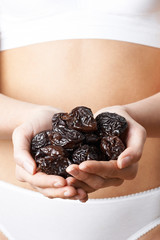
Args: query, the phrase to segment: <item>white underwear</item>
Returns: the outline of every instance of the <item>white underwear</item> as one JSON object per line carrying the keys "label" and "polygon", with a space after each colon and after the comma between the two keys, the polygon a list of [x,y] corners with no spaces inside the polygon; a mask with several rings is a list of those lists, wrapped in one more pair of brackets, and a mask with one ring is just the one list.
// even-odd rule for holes
{"label": "white underwear", "polygon": [[121,197],[104,199],[91,199],[84,203],[72,200],[54,199],[50,199],[45,197],[39,193],[25,189],[0,181],[0,230],[7,236],[9,240],[90,240],[135,240],[137,239],[155,227],[160,224],[160,187],[154,189],[139,193]]}

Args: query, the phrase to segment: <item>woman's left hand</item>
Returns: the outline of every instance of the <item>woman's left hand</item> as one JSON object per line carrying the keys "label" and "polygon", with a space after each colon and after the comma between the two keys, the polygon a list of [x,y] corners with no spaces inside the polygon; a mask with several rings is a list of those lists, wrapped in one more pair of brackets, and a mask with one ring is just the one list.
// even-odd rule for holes
{"label": "woman's left hand", "polygon": [[131,180],[135,178],[137,173],[138,167],[138,161],[140,160],[146,138],[146,130],[132,118],[126,111],[124,106],[115,106],[113,107],[103,108],[94,115],[96,116],[103,112],[111,112],[116,113],[126,118],[128,125],[128,129],[125,138],[126,148],[120,155],[117,160],[104,161],[100,161],[92,160],[82,162],[80,165],[72,164],[67,168],[67,172],[73,176],[68,178],[67,177],[67,181],[68,185],[84,189],[86,193],[90,193],[95,191],[101,188],[112,186],[118,186],[122,184],[124,180]]}

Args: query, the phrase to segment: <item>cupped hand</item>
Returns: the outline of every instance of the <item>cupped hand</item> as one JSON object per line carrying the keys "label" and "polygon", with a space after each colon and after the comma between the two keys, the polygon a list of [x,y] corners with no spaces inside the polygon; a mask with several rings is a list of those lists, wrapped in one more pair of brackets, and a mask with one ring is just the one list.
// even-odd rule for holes
{"label": "cupped hand", "polygon": [[75,164],[71,165],[67,168],[67,172],[74,176],[67,179],[67,184],[71,186],[78,187],[84,189],[88,193],[93,192],[101,188],[112,186],[118,186],[122,184],[124,180],[131,180],[135,178],[137,173],[138,167],[138,161],[140,160],[143,150],[144,145],[146,138],[146,130],[133,119],[127,112],[124,106],[115,106],[113,107],[103,108],[95,114],[95,118],[99,114],[103,112],[111,112],[116,113],[126,118],[128,125],[128,129],[123,137],[126,145],[126,149],[121,153],[117,160],[103,161],[90,160],[82,162],[79,166]]}
{"label": "cupped hand", "polygon": [[82,201],[86,201],[88,197],[87,196],[86,192],[82,189],[67,185],[67,181],[62,177],[54,175],[48,175],[44,173],[40,172],[36,172],[36,164],[30,153],[30,147],[31,139],[38,133],[44,130],[51,129],[51,120],[54,113],[60,112],[60,110],[47,106],[37,107],[36,111],[35,108],[32,115],[27,117],[29,118],[25,120],[23,124],[22,124],[15,129],[12,136],[14,151],[14,157],[16,165],[16,178],[20,181],[29,183],[32,187],[41,193],[46,197],[51,198],[78,199]]}

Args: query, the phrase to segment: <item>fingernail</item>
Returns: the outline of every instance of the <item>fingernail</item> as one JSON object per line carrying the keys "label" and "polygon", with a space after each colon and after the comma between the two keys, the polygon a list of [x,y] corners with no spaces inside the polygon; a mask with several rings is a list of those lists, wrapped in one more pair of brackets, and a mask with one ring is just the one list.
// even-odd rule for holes
{"label": "fingernail", "polygon": [[128,156],[124,158],[123,158],[120,163],[121,168],[123,168],[129,166],[129,165],[131,162],[131,158],[132,157]]}
{"label": "fingernail", "polygon": [[24,167],[27,171],[28,172],[31,174],[33,174],[33,168],[32,164],[31,164],[28,162],[24,162],[23,167],[24,165]]}
{"label": "fingernail", "polygon": [[69,191],[65,191],[64,194],[64,196],[69,197],[71,195]]}
{"label": "fingernail", "polygon": [[76,169],[72,169],[70,170],[69,168],[68,173],[70,173],[70,174],[75,176],[79,174],[79,171]]}
{"label": "fingernail", "polygon": [[63,187],[64,185],[63,184],[59,182],[55,182],[53,185],[56,187]]}

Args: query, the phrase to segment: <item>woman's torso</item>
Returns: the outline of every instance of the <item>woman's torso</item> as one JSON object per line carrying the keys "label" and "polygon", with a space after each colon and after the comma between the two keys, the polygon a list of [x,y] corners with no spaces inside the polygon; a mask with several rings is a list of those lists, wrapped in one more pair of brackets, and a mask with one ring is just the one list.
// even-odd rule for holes
{"label": "woman's torso", "polygon": [[[126,42],[107,40],[90,39],[77,40],[64,40],[41,43],[20,48],[17,48],[1,52],[1,92],[11,97],[25,101],[40,104],[51,105],[64,111],[69,111],[76,106],[83,105],[90,107],[94,113],[101,108],[113,105],[130,103],[147,97],[159,91],[160,91],[160,49]],[[147,139],[143,155],[139,163],[139,170],[136,178],[131,181],[125,181],[120,187],[111,187],[103,189],[91,194],[90,197],[97,198],[117,196],[134,193],[159,186],[160,179],[159,174],[160,160],[159,162],[160,148],[160,143],[159,139]],[[27,188],[31,187],[27,184],[18,182],[15,178],[14,172],[15,164],[13,160],[12,145],[10,141],[1,141],[0,146],[0,179]]]}

